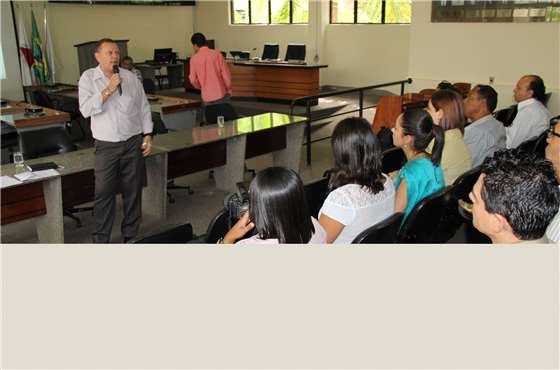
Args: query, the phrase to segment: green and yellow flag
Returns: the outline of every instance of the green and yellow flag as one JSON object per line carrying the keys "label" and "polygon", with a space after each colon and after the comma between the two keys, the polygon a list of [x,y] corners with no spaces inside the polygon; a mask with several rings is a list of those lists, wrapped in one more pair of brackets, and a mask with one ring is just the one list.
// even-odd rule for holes
{"label": "green and yellow flag", "polygon": [[33,11],[32,12],[32,46],[33,64],[32,68],[34,73],[36,82],[39,84],[44,84],[48,82],[49,78],[49,71],[48,66],[38,30],[38,29]]}

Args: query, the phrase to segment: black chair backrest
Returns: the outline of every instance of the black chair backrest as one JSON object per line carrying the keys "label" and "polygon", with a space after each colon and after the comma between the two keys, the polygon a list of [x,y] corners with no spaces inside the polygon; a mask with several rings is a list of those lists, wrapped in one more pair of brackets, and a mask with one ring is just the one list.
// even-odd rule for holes
{"label": "black chair backrest", "polygon": [[382,165],[382,171],[387,174],[394,171],[400,170],[407,160],[403,150],[400,148],[396,147],[390,149],[383,152]]}
{"label": "black chair backrest", "polygon": [[478,179],[480,175],[482,167],[478,166],[464,173],[456,179],[452,186],[450,190],[452,195],[454,199],[458,200],[460,199],[470,203],[469,194],[471,192],[474,185]]}
{"label": "black chair backrest", "polygon": [[143,79],[142,83],[146,94],[155,94],[155,84],[154,80],[150,79]]}
{"label": "black chair backrest", "polygon": [[39,89],[32,91],[31,95],[33,103],[34,104],[39,106],[48,108],[55,109],[54,103],[53,103],[48,94],[44,91],[40,89]]}
{"label": "black chair backrest", "polygon": [[225,121],[233,120],[237,118],[237,115],[232,105],[228,103],[221,103],[219,104],[214,104],[205,106],[205,122],[214,124],[217,123],[217,116],[223,116]]}
{"label": "black chair backrest", "polygon": [[523,152],[529,153],[533,153],[535,147],[539,139],[539,137],[533,137],[519,144],[518,149],[519,150]]}
{"label": "black chair backrest", "polygon": [[315,181],[305,185],[304,188],[307,202],[311,216],[317,217],[320,210],[329,192],[328,185],[328,178],[322,178],[322,179]]}
{"label": "black chair backrest", "polygon": [[400,242],[415,243],[435,243],[440,241],[434,238],[439,227],[445,211],[445,198],[450,188],[445,188],[425,198],[417,204],[410,213],[400,229],[398,238]]}
{"label": "black chair backrest", "polygon": [[545,152],[547,144],[547,139],[548,135],[547,134],[547,130],[540,135],[539,136],[536,141],[532,150],[532,152],[538,156],[540,158],[544,158],[545,156]]}
{"label": "black chair backrest", "polygon": [[498,111],[497,111],[493,114],[495,118],[503,123],[505,127],[506,127],[510,126],[514,119],[517,114],[517,105],[513,105],[509,107]]}
{"label": "black chair backrest", "polygon": [[132,243],[137,244],[180,244],[187,243],[193,239],[193,232],[192,225],[189,223],[182,225],[171,227],[164,230],[145,237],[139,239],[135,239]]}
{"label": "black chair backrest", "polygon": [[77,149],[76,145],[72,142],[68,133],[64,127],[59,126],[57,127],[52,127],[30,131],[23,131],[19,133],[22,146],[22,153],[25,159],[29,159],[62,153],[74,151]]}
{"label": "black chair backrest", "polygon": [[225,209],[221,209],[218,213],[211,221],[208,227],[205,240],[205,243],[214,244],[221,238],[229,231],[229,212]]}
{"label": "black chair backrest", "polygon": [[551,92],[547,93],[546,92],[543,104],[547,107],[548,107],[548,103],[552,94]]}
{"label": "black chair backrest", "polygon": [[353,240],[352,244],[389,244],[397,242],[397,236],[404,214],[399,212],[392,215],[386,219],[374,225],[363,231]]}

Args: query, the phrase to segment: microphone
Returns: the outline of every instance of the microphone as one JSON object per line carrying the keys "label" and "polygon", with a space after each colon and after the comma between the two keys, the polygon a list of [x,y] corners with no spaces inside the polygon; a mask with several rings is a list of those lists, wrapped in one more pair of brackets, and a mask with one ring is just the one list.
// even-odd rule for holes
{"label": "microphone", "polygon": [[[118,74],[119,72],[119,68],[117,64],[114,64],[113,67],[113,73],[114,73]],[[122,95],[122,80],[121,82],[118,86],[119,95]]]}

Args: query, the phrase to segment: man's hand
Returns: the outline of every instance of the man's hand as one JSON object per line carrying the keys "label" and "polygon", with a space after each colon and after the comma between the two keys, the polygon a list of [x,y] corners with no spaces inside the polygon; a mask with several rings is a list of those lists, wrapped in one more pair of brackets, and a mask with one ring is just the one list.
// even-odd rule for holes
{"label": "man's hand", "polygon": [[152,141],[152,137],[150,135],[146,135],[143,140],[142,147],[142,153],[144,157],[148,156],[151,152]]}
{"label": "man's hand", "polygon": [[112,94],[118,87],[121,83],[122,81],[119,74],[113,74],[111,78],[110,79],[109,85],[107,87]]}

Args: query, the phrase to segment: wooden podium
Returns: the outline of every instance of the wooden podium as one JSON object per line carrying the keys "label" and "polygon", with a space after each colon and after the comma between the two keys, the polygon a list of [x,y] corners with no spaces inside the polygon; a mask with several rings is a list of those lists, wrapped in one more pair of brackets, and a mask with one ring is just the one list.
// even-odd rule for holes
{"label": "wooden podium", "polygon": [[[304,96],[316,95],[319,94],[319,72],[321,68],[326,68],[328,65],[307,64],[309,65],[281,63],[259,63],[248,61],[240,61],[226,60],[230,69],[232,78],[232,95],[235,97],[247,97],[288,101]],[[185,63],[185,88],[189,90],[193,89],[188,77],[189,71],[189,63]]]}

